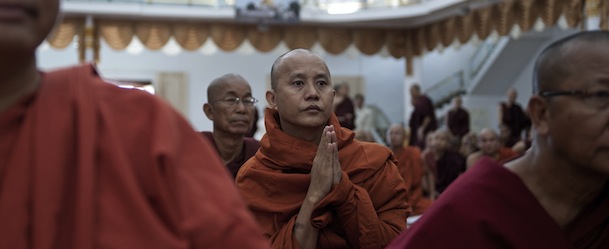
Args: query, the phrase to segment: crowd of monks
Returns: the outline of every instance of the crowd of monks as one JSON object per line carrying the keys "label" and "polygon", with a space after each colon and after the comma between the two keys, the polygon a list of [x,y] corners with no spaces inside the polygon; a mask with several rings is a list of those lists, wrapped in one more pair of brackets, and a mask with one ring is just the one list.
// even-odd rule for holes
{"label": "crowd of monks", "polygon": [[[400,124],[388,126],[383,143],[356,140],[357,116],[336,112],[347,110],[348,90],[333,84],[331,72],[324,59],[308,49],[294,49],[278,57],[270,67],[271,87],[264,95],[268,106],[264,111],[265,133],[260,141],[249,138],[257,114],[248,80],[237,74],[222,75],[210,83],[202,113],[213,123],[213,131],[196,132],[177,111],[156,97],[139,90],[122,89],[101,79],[93,65],[82,65],[41,73],[36,66],[36,48],[49,33],[59,14],[59,0],[0,1],[0,148],[0,249],[178,248],[609,248],[609,56],[609,31],[585,31],[551,43],[536,60],[533,93],[525,112],[515,101],[515,90],[508,91],[508,101],[499,105],[502,132],[485,129],[476,134],[469,131],[469,116],[457,100],[447,119],[447,129],[439,129],[431,101],[416,84],[410,88],[415,110],[407,128]],[[409,227],[406,218],[417,215],[421,218]]]}

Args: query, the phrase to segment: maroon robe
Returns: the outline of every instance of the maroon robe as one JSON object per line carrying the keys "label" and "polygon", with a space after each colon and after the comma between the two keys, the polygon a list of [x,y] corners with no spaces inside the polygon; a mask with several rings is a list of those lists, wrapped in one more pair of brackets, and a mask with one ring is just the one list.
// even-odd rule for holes
{"label": "maroon robe", "polygon": [[531,124],[529,119],[524,112],[521,106],[516,103],[514,103],[508,107],[507,103],[501,103],[502,117],[501,122],[507,126],[510,130],[510,134],[513,140],[518,141],[522,139],[522,131],[528,129]]}
{"label": "maroon robe", "polygon": [[[354,105],[350,98],[346,96],[343,100],[343,101],[338,104],[337,105],[335,109],[335,114],[339,119],[341,127],[347,128],[351,130],[355,130],[355,117],[356,117]],[[350,114],[351,118],[346,117]]]}
{"label": "maroon robe", "polygon": [[435,157],[434,153],[425,153],[424,155],[425,161],[430,168],[434,174],[435,182],[435,188],[436,192],[441,193],[466,170],[466,160],[460,153],[450,150],[446,150],[443,154],[439,159],[433,158]]}
{"label": "maroon robe", "polygon": [[[235,157],[231,162],[226,165],[227,168],[233,177],[235,178],[239,170],[244,163],[250,158],[255,155],[260,146],[258,141],[250,137],[244,137],[243,142],[243,147],[240,154]],[[200,132],[203,136],[205,138],[212,144],[213,144],[217,152],[218,149],[213,136],[212,132],[204,131],[206,132]]]}
{"label": "maroon robe", "polygon": [[582,211],[578,217],[563,230],[549,215],[519,177],[500,164],[489,158],[483,157],[479,162],[451,185],[444,193],[408,231],[402,234],[391,243],[388,249],[406,248],[410,249],[479,248],[529,248],[533,249],[544,248],[560,249],[581,248],[609,248],[609,184],[594,202]]}
{"label": "maroon robe", "polygon": [[470,131],[470,123],[469,114],[466,110],[462,108],[453,109],[448,112],[447,117],[447,125],[449,129],[452,134],[460,139],[462,137]]}
{"label": "maroon robe", "polygon": [[186,120],[161,100],[143,91],[131,89],[123,89],[100,80],[92,66],[86,65],[43,74],[38,91],[25,97],[0,115],[0,249],[78,249],[135,248],[158,249],[227,248],[269,248],[267,243],[234,187],[234,183],[220,161],[213,148],[193,130]]}
{"label": "maroon robe", "polygon": [[[437,122],[434,107],[432,101],[426,95],[421,95],[415,102],[414,106],[414,110],[411,115],[409,122],[409,127],[411,131],[410,139],[409,144],[413,146],[417,146],[424,150],[425,146],[425,137],[428,133],[437,129]],[[423,132],[424,133],[422,138],[418,138],[418,130],[423,124],[425,117],[430,117],[430,122]]]}

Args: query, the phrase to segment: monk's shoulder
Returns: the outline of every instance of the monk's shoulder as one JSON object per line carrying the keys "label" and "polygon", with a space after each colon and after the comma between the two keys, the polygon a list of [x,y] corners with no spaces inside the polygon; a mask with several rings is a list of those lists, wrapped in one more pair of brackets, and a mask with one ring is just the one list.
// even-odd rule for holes
{"label": "monk's shoulder", "polygon": [[386,165],[387,161],[397,162],[394,157],[390,149],[384,146],[377,143],[365,142],[354,140],[352,143],[345,147],[345,155],[351,159],[347,160],[357,167],[362,167],[369,168],[375,170],[380,169]]}

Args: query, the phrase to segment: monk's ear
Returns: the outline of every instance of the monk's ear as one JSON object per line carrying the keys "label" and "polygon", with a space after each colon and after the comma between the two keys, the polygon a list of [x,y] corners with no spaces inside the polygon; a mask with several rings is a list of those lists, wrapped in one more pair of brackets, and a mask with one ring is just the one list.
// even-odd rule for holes
{"label": "monk's ear", "polygon": [[277,110],[277,107],[275,97],[275,90],[271,89],[269,90],[267,90],[265,96],[268,104],[271,109]]}
{"label": "monk's ear", "polygon": [[544,134],[548,132],[549,126],[548,128],[549,120],[548,109],[549,105],[548,100],[544,98],[537,95],[533,95],[530,99],[528,105],[528,111],[532,126],[539,134]]}
{"label": "monk's ear", "polygon": [[213,121],[213,111],[211,105],[210,105],[207,103],[206,102],[203,106],[203,110],[208,119]]}

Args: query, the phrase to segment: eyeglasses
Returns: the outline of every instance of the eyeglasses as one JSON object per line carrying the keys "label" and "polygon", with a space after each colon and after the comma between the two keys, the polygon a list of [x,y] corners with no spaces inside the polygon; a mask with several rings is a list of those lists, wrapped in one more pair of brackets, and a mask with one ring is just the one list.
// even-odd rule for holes
{"label": "eyeglasses", "polygon": [[220,99],[216,100],[211,103],[220,102],[227,104],[229,106],[234,106],[238,104],[239,102],[243,103],[243,105],[247,107],[250,107],[255,106],[253,105],[259,101],[256,98],[252,97],[239,98],[237,97],[228,97],[230,98]]}
{"label": "eyeglasses", "polygon": [[581,98],[587,105],[600,109],[604,109],[609,107],[609,91],[602,90],[600,91],[594,91],[592,92],[584,90],[572,90],[570,91],[544,91],[538,94],[544,97],[567,96],[572,96]]}

